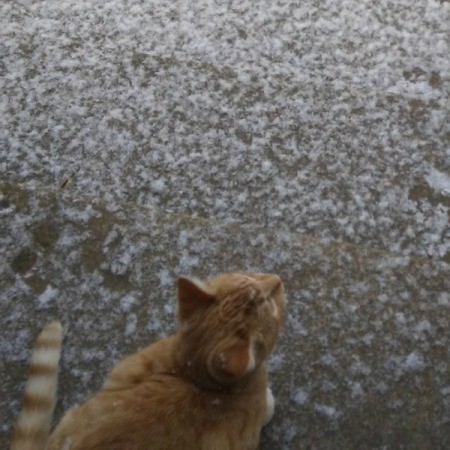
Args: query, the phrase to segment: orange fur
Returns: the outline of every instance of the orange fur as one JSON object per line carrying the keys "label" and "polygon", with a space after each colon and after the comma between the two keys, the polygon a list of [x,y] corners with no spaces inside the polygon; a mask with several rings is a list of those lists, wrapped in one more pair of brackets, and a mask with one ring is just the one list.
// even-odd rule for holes
{"label": "orange fur", "polygon": [[275,345],[284,311],[284,290],[280,279],[276,275],[229,273],[205,282],[181,277],[178,282],[179,298],[179,329],[176,334],[152,344],[143,350],[123,360],[111,372],[102,390],[81,405],[69,411],[63,418],[50,437],[47,449],[93,450],[98,449],[123,449],[244,450],[257,448],[262,426],[269,421],[273,413],[273,399],[267,386],[266,359]]}

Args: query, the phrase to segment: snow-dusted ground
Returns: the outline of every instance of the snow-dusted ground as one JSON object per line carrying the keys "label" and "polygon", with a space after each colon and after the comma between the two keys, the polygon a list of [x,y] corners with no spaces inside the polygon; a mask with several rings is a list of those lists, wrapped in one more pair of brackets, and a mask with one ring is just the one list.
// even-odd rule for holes
{"label": "snow-dusted ground", "polygon": [[255,223],[402,252],[450,258],[448,219],[448,196],[444,202],[429,179],[439,179],[449,186],[450,7],[447,1],[336,1],[201,1],[7,0],[1,4],[0,31],[3,76],[0,82],[4,158],[0,167],[5,176],[35,186],[43,183],[57,185],[72,172],[77,173],[73,189],[79,194],[93,194],[114,203],[124,201],[244,223]]}
{"label": "snow-dusted ground", "polygon": [[33,192],[14,184],[0,187],[8,201],[1,210],[2,244],[6,258],[1,261],[2,279],[2,330],[0,350],[2,364],[0,420],[5,438],[18,407],[32,338],[43,324],[56,317],[61,318],[67,329],[64,345],[59,414],[101,385],[107,371],[121,356],[173,330],[175,323],[176,294],[174,288],[177,276],[182,272],[204,277],[227,270],[242,268],[280,273],[287,287],[288,311],[283,337],[270,363],[273,390],[278,401],[278,408],[271,426],[264,433],[262,449],[337,448],[410,448],[431,449],[448,448],[450,415],[450,362],[449,358],[450,326],[450,269],[442,262],[361,248],[350,244],[324,243],[318,239],[263,227],[228,224],[129,205],[122,211],[111,212],[103,201],[75,197],[65,192],[40,189]]}
{"label": "snow-dusted ground", "polygon": [[289,315],[280,348],[270,363],[279,407],[272,425],[265,431],[262,449],[325,448],[450,448],[450,268],[450,56],[450,2],[442,1],[276,1],[4,0],[0,5],[0,170],[3,196],[0,200],[0,290],[1,448],[16,412],[32,337],[50,317],[61,317],[68,328],[64,352],[61,398],[65,409],[100,384],[105,372],[122,354],[174,329],[175,278],[181,273],[207,276],[237,268],[280,272],[289,294]]}

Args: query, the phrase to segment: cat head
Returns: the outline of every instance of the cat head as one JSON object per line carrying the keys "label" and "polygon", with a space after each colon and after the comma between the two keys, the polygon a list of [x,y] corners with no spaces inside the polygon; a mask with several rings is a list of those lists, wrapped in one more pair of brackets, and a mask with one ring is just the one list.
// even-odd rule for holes
{"label": "cat head", "polygon": [[284,288],[280,278],[276,275],[256,273],[227,273],[205,282],[180,276],[178,282],[180,335],[184,356],[189,366],[202,370],[217,382],[224,383],[236,381],[251,373],[263,363],[275,345],[284,313]]}

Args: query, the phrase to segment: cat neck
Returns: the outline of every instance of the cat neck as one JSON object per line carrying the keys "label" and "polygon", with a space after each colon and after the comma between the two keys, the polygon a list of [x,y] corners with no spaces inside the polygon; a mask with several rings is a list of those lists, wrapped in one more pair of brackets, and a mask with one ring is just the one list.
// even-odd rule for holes
{"label": "cat neck", "polygon": [[194,387],[205,393],[210,392],[216,394],[234,394],[251,393],[260,389],[261,385],[266,383],[267,377],[266,369],[264,364],[254,369],[252,372],[233,382],[224,383],[217,380],[209,373],[205,364],[195,359],[195,355],[186,351],[179,340],[179,336],[175,336],[173,350],[174,350],[173,359],[173,373],[177,376],[183,379]]}

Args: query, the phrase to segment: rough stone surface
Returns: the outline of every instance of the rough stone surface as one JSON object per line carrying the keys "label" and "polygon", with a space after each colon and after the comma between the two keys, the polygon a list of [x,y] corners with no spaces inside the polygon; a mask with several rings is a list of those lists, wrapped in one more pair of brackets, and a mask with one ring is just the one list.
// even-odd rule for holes
{"label": "rough stone surface", "polygon": [[35,187],[43,183],[57,185],[73,174],[73,188],[79,195],[88,194],[105,198],[110,202],[130,202],[238,222],[260,224],[388,249],[392,251],[450,258],[448,222],[450,113],[449,3],[425,0],[369,1],[344,0],[271,1],[197,1],[37,0],[5,1],[1,6],[2,75],[0,82],[4,147],[9,156],[0,166],[7,177]]}
{"label": "rough stone surface", "polygon": [[52,318],[61,318],[66,329],[57,416],[100,386],[108,370],[123,356],[175,329],[175,281],[180,274],[208,277],[224,271],[239,269],[277,272],[284,279],[288,298],[288,314],[282,339],[269,364],[277,407],[273,422],[264,430],[261,449],[450,449],[450,57],[450,2],[427,0],[227,1],[5,0],[0,6],[0,447],[4,449],[19,406],[31,344],[38,331]]}
{"label": "rough stone surface", "polygon": [[[261,448],[411,448],[444,448],[450,443],[448,429],[450,417],[449,365],[450,319],[450,269],[446,263],[413,256],[401,256],[342,243],[324,243],[315,238],[253,226],[218,222],[129,205],[122,211],[111,211],[103,201],[75,197],[57,190],[29,191],[21,186],[5,184],[1,190],[11,205],[2,211],[2,245],[5,257],[2,263],[2,380],[1,421],[6,435],[19,404],[32,338],[50,318],[61,318],[66,327],[58,415],[101,385],[106,373],[121,356],[173,330],[175,322],[175,284],[177,275],[187,273],[205,278],[226,270],[242,269],[272,271],[280,274],[287,287],[288,313],[281,343],[270,362],[272,384],[278,400],[278,408],[274,420],[265,431]],[[54,245],[43,245],[35,230],[59,230]],[[21,262],[19,271],[14,263],[19,257]]]}

